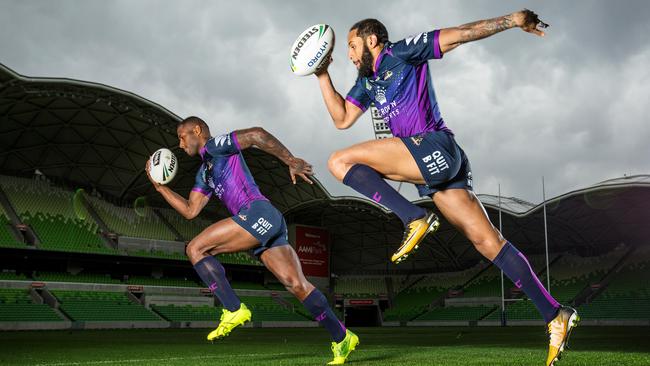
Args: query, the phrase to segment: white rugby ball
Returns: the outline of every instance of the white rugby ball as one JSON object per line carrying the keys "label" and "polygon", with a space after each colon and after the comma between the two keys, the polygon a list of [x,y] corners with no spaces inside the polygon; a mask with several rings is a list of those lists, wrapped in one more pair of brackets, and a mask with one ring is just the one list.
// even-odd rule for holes
{"label": "white rugby ball", "polygon": [[293,73],[300,76],[304,76],[312,74],[317,71],[323,62],[329,57],[334,45],[334,31],[328,24],[317,24],[308,28],[302,32],[293,45],[290,52],[290,66]]}
{"label": "white rugby ball", "polygon": [[178,168],[178,162],[176,157],[173,152],[166,148],[161,148],[153,153],[150,158],[150,177],[156,182],[163,185],[169,183],[176,175]]}

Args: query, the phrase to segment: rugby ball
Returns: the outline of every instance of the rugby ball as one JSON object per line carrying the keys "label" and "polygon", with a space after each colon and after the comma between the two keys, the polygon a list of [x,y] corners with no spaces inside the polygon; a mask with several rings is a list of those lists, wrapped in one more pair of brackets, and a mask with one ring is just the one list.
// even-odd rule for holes
{"label": "rugby ball", "polygon": [[323,62],[329,57],[334,46],[334,32],[330,26],[326,24],[317,24],[308,28],[303,32],[299,36],[291,48],[290,55],[290,66],[293,73],[300,76],[304,76],[312,74],[317,71]]}
{"label": "rugby ball", "polygon": [[150,158],[150,168],[149,172],[152,179],[156,182],[164,185],[170,182],[176,175],[178,168],[178,162],[176,157],[173,152],[166,148],[161,148],[153,153]]}

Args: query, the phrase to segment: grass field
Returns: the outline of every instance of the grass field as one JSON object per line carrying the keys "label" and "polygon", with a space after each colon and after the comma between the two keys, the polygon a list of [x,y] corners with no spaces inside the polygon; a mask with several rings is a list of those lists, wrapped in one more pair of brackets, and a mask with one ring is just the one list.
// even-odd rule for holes
{"label": "grass field", "polygon": [[[267,365],[322,365],[331,359],[328,337],[323,329],[250,329],[238,329],[227,339],[211,344],[204,341],[206,330],[186,329],[150,330],[56,331],[0,332],[0,365],[51,365],[62,366],[85,365]],[[546,338],[543,328],[534,327],[486,328],[361,328],[356,330],[362,342],[349,360],[349,365],[544,365],[546,351]],[[579,365],[650,365],[650,329],[638,327],[578,327],[571,338],[571,348],[559,363],[560,366]]]}

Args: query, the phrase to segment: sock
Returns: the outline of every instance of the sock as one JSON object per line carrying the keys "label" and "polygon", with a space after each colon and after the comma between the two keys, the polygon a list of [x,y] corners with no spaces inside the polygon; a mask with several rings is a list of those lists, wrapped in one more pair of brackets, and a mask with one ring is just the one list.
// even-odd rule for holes
{"label": "sock", "polygon": [[324,295],[317,289],[315,289],[304,299],[303,304],[309,311],[315,319],[317,321],[327,329],[331,336],[333,341],[337,343],[341,342],[345,338],[346,332],[345,326],[340,322],[331,309]]}
{"label": "sock", "polygon": [[240,300],[232,289],[225,275],[225,270],[221,263],[215,258],[211,256],[207,256],[195,264],[194,268],[203,282],[207,285],[210,290],[219,300],[223,306],[225,308],[230,311],[235,311],[239,309],[241,304]]}
{"label": "sock", "polygon": [[383,179],[379,173],[373,169],[363,164],[356,164],[350,168],[343,180],[344,184],[349,186],[358,192],[389,208],[401,219],[405,226],[414,219],[423,218],[426,214],[426,210],[416,205],[409,201],[401,195]]}
{"label": "sock", "polygon": [[549,323],[556,315],[560,305],[547,291],[541,283],[524,255],[516,249],[516,247],[509,242],[507,242],[493,261],[493,263],[503,271],[513,282],[517,287],[523,289],[524,293],[531,299],[547,323]]}

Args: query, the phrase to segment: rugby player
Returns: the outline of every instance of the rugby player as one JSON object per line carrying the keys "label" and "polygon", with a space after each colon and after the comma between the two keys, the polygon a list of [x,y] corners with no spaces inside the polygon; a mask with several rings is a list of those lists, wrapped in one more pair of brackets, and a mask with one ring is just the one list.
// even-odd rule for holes
{"label": "rugby player", "polygon": [[453,27],[425,32],[397,42],[390,42],[385,26],[376,19],[361,20],[352,26],[348,34],[348,56],[358,70],[358,79],[345,98],[335,90],[328,71],[329,57],[316,74],[326,106],[337,129],[346,129],[353,125],[373,102],[395,137],[364,142],[333,153],[328,162],[329,169],[336,178],[365,196],[391,209],[404,222],[405,230],[402,242],[392,257],[392,261],[398,263],[416,249],[427,233],[435,231],[438,225],[436,216],[406,199],[383,179],[415,183],[420,194],[431,198],[443,216],[472,242],[476,249],[505,273],[535,304],[548,325],[549,347],[546,365],[552,365],[559,358],[567,343],[572,328],[576,326],[579,318],[574,309],[560,305],[541,284],[525,256],[492,225],[481,203],[472,190],[472,176],[468,157],[454,139],[454,135],[441,116],[427,63],[431,59],[441,59],[443,55],[463,44],[485,38],[508,29],[517,28],[537,36],[544,36],[543,28],[547,27],[533,11],[524,10],[507,15]]}
{"label": "rugby player", "polygon": [[186,254],[200,278],[219,300],[223,307],[220,323],[216,329],[208,334],[207,339],[211,341],[227,336],[233,329],[251,320],[251,311],[240,300],[227,280],[224,268],[214,255],[251,250],[291,293],[298,298],[320,324],[324,326],[331,335],[334,358],[329,364],[335,365],[342,364],[359,343],[359,338],[339,321],[328,304],[326,297],[304,277],[298,257],[289,243],[286,223],[282,215],[259,190],[240,151],[254,146],[277,157],[288,166],[291,179],[295,185],[297,176],[311,184],[312,166],[302,159],[293,156],[283,144],[264,129],[257,127],[236,131],[212,138],[207,123],[197,117],[188,117],[177,125],[178,145],[190,156],[200,155],[202,163],[196,175],[195,184],[187,200],[166,186],[156,183],[149,174],[149,163],[146,164],[147,175],[156,189],[171,206],[188,220],[195,218],[205,206],[213,194],[223,202],[232,215],[211,225],[190,241],[186,248]]}

